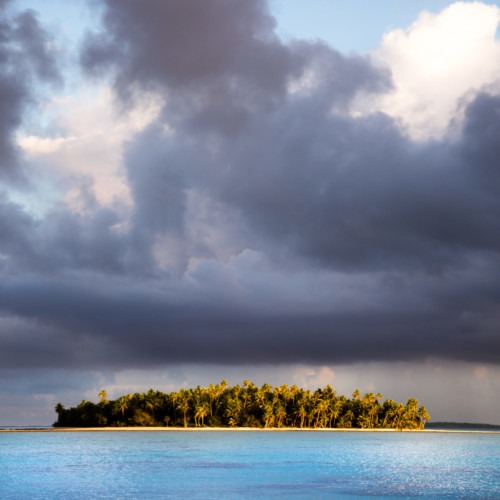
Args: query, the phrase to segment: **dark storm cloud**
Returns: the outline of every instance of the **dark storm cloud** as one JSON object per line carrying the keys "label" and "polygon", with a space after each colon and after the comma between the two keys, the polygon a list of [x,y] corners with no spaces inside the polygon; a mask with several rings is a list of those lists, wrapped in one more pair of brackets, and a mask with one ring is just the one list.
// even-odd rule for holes
{"label": "dark storm cloud", "polygon": [[[132,0],[118,1],[111,0],[103,2],[105,6],[104,23],[107,33],[89,37],[82,55],[82,63],[87,69],[95,71],[112,64],[118,68],[118,81],[126,85],[133,81],[155,86],[170,85],[180,92],[198,90],[207,84],[220,83],[221,88],[228,88],[235,83],[269,92],[281,89],[290,64],[287,48],[278,41],[273,32],[274,20],[267,12],[263,1],[225,0],[183,2],[182,0],[139,2]],[[229,81],[232,77],[238,81]]]}
{"label": "dark storm cloud", "polygon": [[482,92],[466,110],[466,120],[464,129],[462,149],[460,151],[469,165],[473,166],[474,172],[482,183],[481,187],[487,193],[491,193],[491,199],[486,201],[494,202],[498,191],[498,184],[500,177],[500,145],[498,139],[500,135],[500,96]]}
{"label": "dark storm cloud", "polygon": [[[276,35],[264,2],[241,0],[148,1],[104,0],[103,33],[90,35],[80,56],[85,69],[94,75],[111,75],[124,104],[140,100],[141,92],[154,90],[166,101],[158,119],[128,143],[123,156],[134,205],[131,218],[123,207],[101,207],[85,186],[80,189],[85,201],[82,214],[71,213],[62,205],[37,221],[11,202],[0,206],[1,253],[0,321],[11,334],[0,336],[1,366],[60,367],[144,367],[171,362],[262,363],[420,360],[430,356],[462,360],[500,363],[499,314],[500,230],[499,162],[500,96],[479,93],[467,109],[461,138],[417,144],[404,137],[396,124],[382,113],[353,118],[348,107],[358,94],[390,91],[390,75],[363,57],[345,57],[320,42],[295,41],[285,45]],[[241,253],[245,248],[261,256],[269,271],[245,263]],[[230,255],[219,259],[219,245]],[[169,262],[160,266],[158,252]]]}
{"label": "dark storm cloud", "polygon": [[168,93],[168,112],[170,121],[179,120],[195,130],[232,134],[243,129],[247,121],[256,112],[279,106],[290,78],[301,76],[309,66],[314,66],[325,74],[330,74],[328,97],[345,102],[362,87],[373,90],[387,85],[387,75],[376,71],[361,58],[354,58],[347,61],[335,51],[320,43],[297,42],[291,45],[284,45],[274,34],[275,20],[269,15],[265,1],[225,0],[183,2],[182,0],[138,2],[134,0],[119,1],[109,0],[103,2],[105,9],[103,19],[105,33],[89,36],[82,52],[82,66],[94,75],[114,67],[116,88],[122,97],[129,98],[137,84],[142,89],[153,89]]}
{"label": "dark storm cloud", "polygon": [[130,252],[130,243],[113,228],[121,220],[121,215],[109,208],[98,208],[94,213],[84,216],[70,212],[62,205],[46,215],[43,220],[36,220],[15,203],[4,201],[0,199],[0,255],[10,257],[0,261],[0,270],[12,274],[33,272],[44,274],[50,274],[58,270],[70,270],[85,269],[109,273],[123,272]]}
{"label": "dark storm cloud", "polygon": [[11,13],[8,2],[1,2],[0,7],[0,179],[19,179],[19,154],[14,139],[14,133],[21,124],[23,112],[28,104],[33,104],[33,82],[47,81],[52,83],[59,82],[60,78],[55,61],[48,48],[50,39],[48,34],[39,24],[34,12]]}
{"label": "dark storm cloud", "polygon": [[[255,245],[267,252],[270,239],[287,245],[303,256],[335,269],[422,270],[433,273],[454,265],[462,265],[469,251],[498,251],[498,203],[485,198],[478,162],[465,159],[462,151],[444,143],[418,147],[406,139],[388,117],[381,115],[355,119],[343,113],[359,91],[387,91],[390,85],[387,73],[372,66],[365,58],[345,57],[321,43],[297,41],[285,46],[272,32],[273,25],[261,2],[216,2],[150,2],[145,6],[138,2],[105,2],[105,34],[89,39],[81,57],[87,69],[115,67],[116,86],[123,96],[137,84],[142,88],[155,87],[166,94],[167,104],[158,127],[145,132],[130,149],[127,165],[141,227],[150,226],[152,230],[175,229],[177,235],[183,231],[186,190],[196,187],[240,210],[249,225],[265,236]],[[160,132],[164,123],[173,124],[175,132],[170,138]],[[238,107],[238,125],[226,119]],[[286,93],[287,85],[299,87],[295,94]],[[214,87],[225,90],[216,96],[211,93]],[[266,83],[270,76],[276,84],[271,86]],[[270,105],[269,96],[275,96],[274,105]],[[256,68],[249,63],[258,60]]]}
{"label": "dark storm cloud", "polygon": [[180,0],[165,2],[156,0],[145,3],[130,1],[121,2],[112,0],[104,2],[106,9],[103,18],[107,33],[89,37],[82,55],[82,64],[89,71],[97,73],[111,66],[116,67],[116,87],[122,96],[129,96],[133,82],[151,89],[168,87],[173,90],[171,108],[179,118],[192,120],[198,126],[218,127],[227,132],[241,128],[245,122],[251,106],[272,105],[282,92],[289,72],[293,70],[293,62],[287,47],[281,44],[273,33],[274,21],[265,10],[263,1],[225,0],[184,2]]}
{"label": "dark storm cloud", "polygon": [[[69,280],[52,280],[27,277],[23,280],[11,279],[0,286],[0,299],[4,313],[11,318],[23,318],[21,322],[10,319],[9,334],[2,337],[0,360],[4,368],[17,368],[21,365],[33,368],[53,367],[84,368],[154,367],[171,362],[209,362],[226,364],[308,362],[319,363],[340,362],[418,360],[430,355],[460,360],[499,363],[500,346],[497,330],[500,318],[498,312],[492,311],[484,303],[474,304],[461,302],[466,297],[459,297],[448,307],[435,293],[436,307],[432,309],[415,307],[410,311],[395,307],[380,311],[341,311],[318,314],[303,314],[292,312],[280,314],[255,310],[234,300],[221,301],[217,291],[211,298],[186,297],[176,289],[161,293],[138,289],[137,285],[124,280],[80,278],[78,285]],[[476,288],[473,292],[486,292]]]}
{"label": "dark storm cloud", "polygon": [[[486,146],[464,158],[461,149],[445,144],[417,147],[405,140],[386,117],[378,116],[355,120],[332,116],[318,109],[310,115],[311,106],[293,104],[280,120],[259,120],[236,150],[229,144],[223,154],[237,167],[217,181],[222,196],[243,211],[251,224],[279,241],[285,240],[301,254],[328,267],[349,270],[413,270],[439,272],[449,267],[464,265],[470,252],[496,252],[500,249],[499,226],[500,204],[495,186],[496,167],[487,167]],[[252,151],[252,143],[260,145],[258,153]],[[466,132],[465,144],[471,141]],[[290,130],[290,123],[299,125]]]}

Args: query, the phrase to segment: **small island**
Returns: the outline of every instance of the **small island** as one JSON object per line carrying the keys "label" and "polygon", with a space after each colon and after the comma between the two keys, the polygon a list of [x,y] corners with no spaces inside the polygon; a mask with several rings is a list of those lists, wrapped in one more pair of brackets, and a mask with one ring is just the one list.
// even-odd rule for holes
{"label": "small island", "polygon": [[351,399],[337,394],[331,385],[312,391],[284,384],[274,388],[267,383],[260,387],[247,380],[241,385],[229,386],[224,380],[217,384],[165,393],[151,389],[147,392],[124,395],[115,400],[108,400],[105,390],[100,391],[98,403],[83,401],[75,407],[66,408],[59,402],[55,408],[58,418],[53,427],[181,427],[185,428],[220,427],[234,428],[243,427],[257,428],[372,429],[418,430],[423,428],[430,417],[425,407],[414,398],[409,398],[405,405],[388,398],[384,400],[381,394],[366,393],[362,396],[359,390],[354,391]]}

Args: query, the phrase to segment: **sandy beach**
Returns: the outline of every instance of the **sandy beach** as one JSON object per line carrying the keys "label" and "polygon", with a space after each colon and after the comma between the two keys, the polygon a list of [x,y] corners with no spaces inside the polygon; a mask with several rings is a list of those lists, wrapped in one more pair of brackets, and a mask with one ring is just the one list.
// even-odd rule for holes
{"label": "sandy beach", "polygon": [[5,433],[20,432],[24,433],[31,432],[43,433],[80,432],[211,432],[215,431],[220,432],[345,432],[358,432],[365,433],[369,432],[386,433],[398,432],[411,433],[460,433],[483,434],[500,434],[500,431],[480,430],[460,430],[456,429],[452,430],[430,429],[399,430],[395,429],[361,429],[317,428],[264,428],[242,427],[231,428],[227,427],[120,427],[110,427],[62,428],[50,428],[0,429],[0,433]]}

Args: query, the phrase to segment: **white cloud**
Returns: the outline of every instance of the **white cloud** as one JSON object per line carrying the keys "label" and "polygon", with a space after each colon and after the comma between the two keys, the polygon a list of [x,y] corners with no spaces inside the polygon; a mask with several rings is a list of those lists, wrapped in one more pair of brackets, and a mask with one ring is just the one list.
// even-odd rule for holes
{"label": "white cloud", "polygon": [[33,135],[19,137],[18,144],[25,150],[32,154],[41,155],[54,153],[64,147],[64,144],[75,140],[76,138],[71,136],[65,137],[57,137],[53,138],[41,137]]}
{"label": "white cloud", "polygon": [[[153,96],[142,96],[137,106],[126,111],[119,112],[112,92],[108,87],[101,88],[82,88],[73,96],[55,96],[45,109],[45,119],[48,124],[43,131],[27,134],[18,138],[18,143],[29,156],[34,167],[38,174],[59,178],[58,188],[64,191],[65,201],[70,205],[79,196],[75,193],[82,178],[90,178],[97,201],[103,204],[109,204],[116,200],[130,203],[130,193],[123,171],[122,150],[124,142],[144,128],[156,117],[162,106],[161,101]],[[74,209],[80,210],[75,204]]]}
{"label": "white cloud", "polygon": [[500,74],[500,44],[495,37],[500,18],[500,8],[479,2],[456,2],[437,14],[422,12],[416,21],[408,28],[391,31],[384,36],[381,45],[372,55],[379,64],[390,67],[395,87],[393,92],[368,104],[368,99],[358,106],[381,110],[398,119],[411,137],[418,140],[441,137],[446,131],[450,120],[454,118],[460,106],[460,100],[465,96],[495,82]]}

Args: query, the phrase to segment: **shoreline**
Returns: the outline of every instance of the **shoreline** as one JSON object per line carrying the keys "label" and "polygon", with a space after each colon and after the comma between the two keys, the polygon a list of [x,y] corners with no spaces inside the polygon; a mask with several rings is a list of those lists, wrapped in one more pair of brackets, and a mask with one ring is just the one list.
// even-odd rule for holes
{"label": "shoreline", "polygon": [[491,434],[500,434],[500,431],[486,430],[461,430],[455,429],[451,430],[445,429],[406,429],[402,430],[390,429],[328,428],[264,428],[242,427],[231,428],[225,427],[121,427],[61,427],[59,428],[46,428],[0,429],[0,433],[42,433],[93,432],[307,432],[326,432],[341,433],[358,432],[365,433],[369,432],[382,433],[442,433]]}

